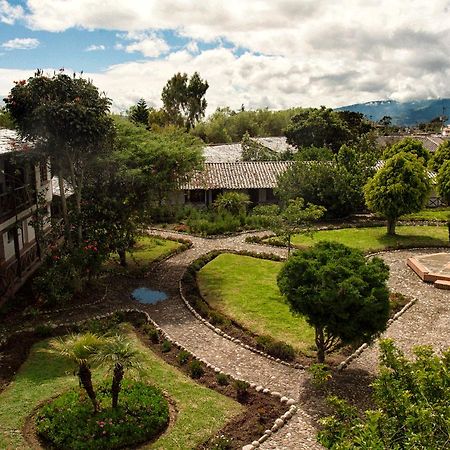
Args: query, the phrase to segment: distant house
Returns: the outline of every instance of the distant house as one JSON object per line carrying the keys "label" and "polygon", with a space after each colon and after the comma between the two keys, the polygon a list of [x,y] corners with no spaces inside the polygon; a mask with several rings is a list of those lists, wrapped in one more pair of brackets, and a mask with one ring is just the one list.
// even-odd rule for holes
{"label": "distant house", "polygon": [[34,164],[16,157],[29,149],[29,144],[22,142],[14,131],[0,128],[0,304],[15,292],[38,266],[40,262],[40,255],[36,241],[35,230],[32,223],[33,215],[37,206],[37,193],[43,193],[48,220],[44,222],[44,231],[50,230],[50,203],[52,199],[52,194],[49,165],[47,161]]}
{"label": "distant house", "polygon": [[257,161],[247,162],[240,161],[236,162],[206,162],[202,171],[195,172],[190,181],[181,185],[180,190],[176,195],[175,202],[179,204],[188,203],[200,205],[208,205],[212,204],[219,194],[229,191],[236,191],[243,192],[248,194],[253,204],[275,203],[277,200],[274,194],[274,189],[277,185],[277,179],[279,175],[285,172],[292,163],[291,161]]}
{"label": "distant house", "polygon": [[432,134],[416,134],[414,135],[400,135],[380,136],[376,139],[378,144],[383,147],[390,146],[395,143],[405,138],[405,137],[409,137],[420,141],[424,146],[427,149],[433,154],[439,146],[441,144],[447,140],[446,135]]}

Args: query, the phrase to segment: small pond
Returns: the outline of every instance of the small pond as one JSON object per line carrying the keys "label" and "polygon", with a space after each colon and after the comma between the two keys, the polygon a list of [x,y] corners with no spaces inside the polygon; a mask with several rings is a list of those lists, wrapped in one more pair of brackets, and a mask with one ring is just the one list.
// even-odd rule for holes
{"label": "small pond", "polygon": [[132,297],[141,303],[146,304],[155,304],[159,302],[167,299],[168,297],[166,293],[162,291],[152,290],[148,288],[142,287],[135,289],[132,293]]}

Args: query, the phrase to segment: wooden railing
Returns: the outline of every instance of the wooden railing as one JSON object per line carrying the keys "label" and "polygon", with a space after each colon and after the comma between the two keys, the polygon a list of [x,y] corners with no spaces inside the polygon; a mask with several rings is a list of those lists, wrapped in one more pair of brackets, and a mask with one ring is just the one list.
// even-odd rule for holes
{"label": "wooden railing", "polygon": [[33,205],[33,196],[30,190],[30,185],[24,185],[11,191],[0,194],[0,219],[5,220],[22,211],[25,210]]}
{"label": "wooden railing", "polygon": [[38,266],[40,262],[37,249],[37,245],[35,243],[22,251],[20,258],[20,269],[17,259],[0,265],[0,305],[3,299],[5,299],[14,293],[23,283],[26,279],[34,270]]}

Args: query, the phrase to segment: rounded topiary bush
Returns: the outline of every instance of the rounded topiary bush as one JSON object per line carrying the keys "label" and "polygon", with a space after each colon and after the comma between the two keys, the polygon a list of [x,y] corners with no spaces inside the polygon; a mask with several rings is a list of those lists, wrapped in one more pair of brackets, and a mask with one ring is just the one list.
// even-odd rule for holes
{"label": "rounded topiary bush", "polygon": [[159,389],[142,383],[124,381],[119,399],[119,406],[115,409],[111,409],[111,397],[109,385],[104,384],[97,390],[97,397],[102,408],[99,413],[94,415],[91,402],[78,390],[69,391],[42,407],[36,418],[36,427],[39,435],[52,446],[57,448],[90,450],[99,449],[113,449],[131,446],[150,440],[159,434],[167,426],[169,419],[169,412],[168,403]]}

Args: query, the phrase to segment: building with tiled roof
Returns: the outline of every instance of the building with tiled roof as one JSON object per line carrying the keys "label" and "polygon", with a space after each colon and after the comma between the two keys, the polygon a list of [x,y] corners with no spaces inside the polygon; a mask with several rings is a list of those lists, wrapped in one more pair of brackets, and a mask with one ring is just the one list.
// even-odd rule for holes
{"label": "building with tiled roof", "polygon": [[273,190],[277,185],[277,178],[288,169],[292,163],[291,161],[257,161],[245,162],[241,161],[239,162],[221,162],[217,163],[205,162],[203,170],[195,173],[191,179],[180,187],[184,195],[183,199],[179,196],[178,201],[192,203],[211,204],[219,194],[228,191],[238,191],[247,193],[254,204],[273,202],[276,201]]}
{"label": "building with tiled roof", "polygon": [[449,139],[445,135],[431,134],[417,134],[415,135],[402,135],[380,136],[377,139],[377,143],[384,147],[389,146],[407,137],[412,138],[418,140],[423,143],[424,147],[428,149],[432,153],[434,153],[439,145]]}

